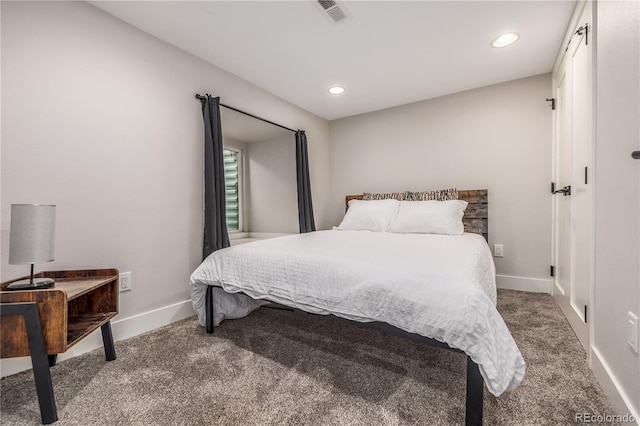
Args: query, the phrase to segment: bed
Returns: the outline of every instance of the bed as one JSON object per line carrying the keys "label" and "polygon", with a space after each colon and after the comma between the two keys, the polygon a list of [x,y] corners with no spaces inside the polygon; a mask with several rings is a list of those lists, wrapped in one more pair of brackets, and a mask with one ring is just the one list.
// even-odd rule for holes
{"label": "bed", "polygon": [[[487,190],[458,191],[457,197],[464,203],[459,232],[453,235],[405,232],[374,232],[370,230],[354,230],[348,227],[276,238],[236,246],[214,252],[191,275],[192,300],[200,322],[210,334],[221,320],[244,316],[264,303],[269,302],[313,314],[329,315],[416,341],[467,354],[467,372],[466,425],[482,424],[483,384],[493,394],[497,396],[518,386],[524,375],[525,363],[496,306],[495,267],[488,247]],[[363,206],[362,196],[346,196],[347,206]],[[367,209],[375,204],[390,210],[393,202],[366,203]],[[403,206],[415,206],[419,204],[403,202]],[[396,222],[402,222],[396,209]],[[348,221],[346,215],[341,227]]]}

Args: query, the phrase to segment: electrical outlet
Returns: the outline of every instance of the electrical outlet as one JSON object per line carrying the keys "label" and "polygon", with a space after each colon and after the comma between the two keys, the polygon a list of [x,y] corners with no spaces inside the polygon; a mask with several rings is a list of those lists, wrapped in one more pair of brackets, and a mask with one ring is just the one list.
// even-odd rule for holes
{"label": "electrical outlet", "polygon": [[119,280],[119,291],[122,292],[128,291],[132,290],[132,273],[130,272],[122,272],[124,273],[120,273]]}
{"label": "electrical outlet", "polygon": [[631,347],[635,353],[638,353],[638,316],[629,311],[628,314],[627,330],[627,334],[628,342]]}
{"label": "electrical outlet", "polygon": [[503,257],[503,245],[501,244],[494,244],[494,257]]}

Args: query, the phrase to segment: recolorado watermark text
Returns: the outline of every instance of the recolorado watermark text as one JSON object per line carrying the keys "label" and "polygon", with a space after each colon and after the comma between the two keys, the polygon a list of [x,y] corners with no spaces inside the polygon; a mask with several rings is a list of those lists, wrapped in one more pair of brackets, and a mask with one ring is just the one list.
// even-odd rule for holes
{"label": "recolorado watermark text", "polygon": [[605,414],[583,413],[575,413],[574,418],[575,423],[634,423],[636,420],[634,416],[630,414],[620,415]]}

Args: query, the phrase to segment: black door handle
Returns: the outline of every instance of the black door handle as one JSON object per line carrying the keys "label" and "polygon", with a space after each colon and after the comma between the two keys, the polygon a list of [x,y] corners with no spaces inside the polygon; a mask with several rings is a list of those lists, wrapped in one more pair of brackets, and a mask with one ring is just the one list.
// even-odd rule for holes
{"label": "black door handle", "polygon": [[632,158],[636,159],[640,159],[640,151],[633,151],[631,155],[632,157]]}
{"label": "black door handle", "polygon": [[552,191],[552,194],[562,193],[564,195],[562,196],[567,196],[571,195],[571,186],[566,186],[561,189]]}

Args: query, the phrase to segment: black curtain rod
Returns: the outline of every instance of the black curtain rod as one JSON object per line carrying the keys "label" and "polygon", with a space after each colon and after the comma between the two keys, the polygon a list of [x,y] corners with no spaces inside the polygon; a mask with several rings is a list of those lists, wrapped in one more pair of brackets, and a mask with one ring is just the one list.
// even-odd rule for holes
{"label": "black curtain rod", "polygon": [[[257,116],[247,112],[241,110],[222,103],[220,103],[220,106],[227,108],[248,116],[262,121],[276,126],[290,131],[295,133],[297,131],[279,124],[268,120]],[[206,100],[206,97],[198,94],[196,94],[195,97],[200,100]]]}

